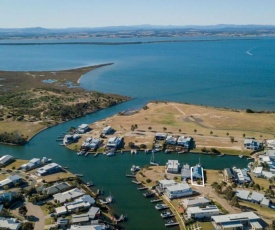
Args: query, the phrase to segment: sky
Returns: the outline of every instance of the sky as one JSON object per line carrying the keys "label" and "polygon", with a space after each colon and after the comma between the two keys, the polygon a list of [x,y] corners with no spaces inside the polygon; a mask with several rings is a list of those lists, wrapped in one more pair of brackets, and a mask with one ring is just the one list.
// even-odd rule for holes
{"label": "sky", "polygon": [[174,25],[178,26],[191,25],[237,24],[240,25],[248,24],[275,25],[275,0],[0,0],[0,28],[16,28],[33,27],[56,28],[81,27],[95,27],[150,24],[153,25]]}

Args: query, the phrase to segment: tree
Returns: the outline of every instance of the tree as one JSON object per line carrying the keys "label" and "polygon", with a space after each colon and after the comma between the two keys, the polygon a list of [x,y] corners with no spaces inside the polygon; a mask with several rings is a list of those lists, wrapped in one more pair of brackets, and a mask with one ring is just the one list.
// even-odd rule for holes
{"label": "tree", "polygon": [[179,133],[181,133],[181,131],[183,130],[179,129]]}
{"label": "tree", "polygon": [[148,127],[148,130],[151,130],[152,128],[153,127]]}
{"label": "tree", "polygon": [[146,149],[148,147],[144,144],[141,144],[140,147],[142,149]]}
{"label": "tree", "polygon": [[138,127],[138,125],[136,124],[134,126],[136,130]]}
{"label": "tree", "polygon": [[213,135],[213,131],[210,131],[210,135]]}
{"label": "tree", "polygon": [[231,201],[230,203],[231,205],[236,207],[240,207],[240,205],[238,201],[238,198],[235,196],[234,196]]}
{"label": "tree", "polygon": [[33,230],[34,228],[34,227],[33,223],[29,222],[23,222],[22,225],[21,229],[24,230]]}
{"label": "tree", "polygon": [[229,133],[227,131],[226,135],[229,136]]}
{"label": "tree", "polygon": [[166,131],[168,129],[165,127],[163,127],[163,131]]}
{"label": "tree", "polygon": [[230,136],[230,139],[231,143],[234,143],[235,140],[233,136]]}
{"label": "tree", "polygon": [[25,217],[28,211],[25,205],[21,205],[23,206],[20,206],[19,210],[19,214],[23,215]]}
{"label": "tree", "polygon": [[194,129],[194,133],[197,133],[197,129]]}
{"label": "tree", "polygon": [[245,139],[246,134],[244,132],[243,136]]}
{"label": "tree", "polygon": [[134,131],[135,129],[135,125],[131,125],[131,131]]}
{"label": "tree", "polygon": [[129,142],[128,145],[131,149],[132,148],[136,146],[135,145],[133,142]]}

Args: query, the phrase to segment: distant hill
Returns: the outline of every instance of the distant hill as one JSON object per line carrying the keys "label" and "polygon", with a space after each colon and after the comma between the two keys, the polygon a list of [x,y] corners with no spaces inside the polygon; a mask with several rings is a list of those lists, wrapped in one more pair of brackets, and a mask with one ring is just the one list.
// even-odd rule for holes
{"label": "distant hill", "polygon": [[275,25],[241,25],[221,24],[219,25],[200,26],[198,25],[176,26],[170,25],[165,26],[151,25],[118,26],[99,27],[89,28],[44,28],[40,27],[26,28],[0,28],[0,39],[14,39],[29,38],[34,39],[41,38],[45,39],[50,38],[56,38],[60,39],[64,38],[95,37],[118,37],[122,38],[137,37],[165,37],[198,36],[210,35],[217,36],[221,35],[244,36],[254,35],[258,36],[263,35],[268,35],[275,36]]}

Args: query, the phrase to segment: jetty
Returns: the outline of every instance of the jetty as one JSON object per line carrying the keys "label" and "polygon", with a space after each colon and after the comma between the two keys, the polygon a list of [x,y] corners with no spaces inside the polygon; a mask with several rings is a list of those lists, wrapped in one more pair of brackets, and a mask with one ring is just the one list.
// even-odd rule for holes
{"label": "jetty", "polygon": [[138,187],[137,190],[141,191],[149,189],[146,187]]}
{"label": "jetty", "polygon": [[97,151],[94,156],[95,157],[97,157],[99,153]]}
{"label": "jetty", "polygon": [[83,174],[75,174],[75,176],[79,177],[83,177]]}
{"label": "jetty", "polygon": [[127,177],[135,178],[137,176],[130,174],[126,174],[126,178]]}
{"label": "jetty", "polygon": [[134,180],[132,180],[132,183],[139,185],[141,184],[141,182]]}
{"label": "jetty", "polygon": [[154,199],[149,202],[154,203],[160,202],[163,200],[161,199]]}

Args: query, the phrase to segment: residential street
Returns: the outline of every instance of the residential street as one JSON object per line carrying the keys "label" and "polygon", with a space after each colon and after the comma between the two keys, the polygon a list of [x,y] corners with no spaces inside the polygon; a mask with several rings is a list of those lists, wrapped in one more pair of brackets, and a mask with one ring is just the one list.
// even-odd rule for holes
{"label": "residential street", "polygon": [[34,230],[40,230],[44,229],[45,218],[44,214],[41,209],[40,206],[32,204],[33,203],[27,202],[26,201],[26,206],[28,210],[27,214],[29,217],[30,215],[33,220],[30,221],[33,221],[35,223],[35,227]]}

